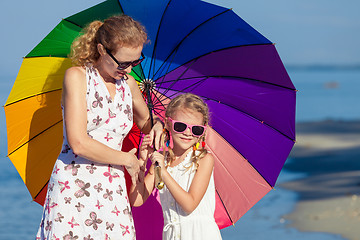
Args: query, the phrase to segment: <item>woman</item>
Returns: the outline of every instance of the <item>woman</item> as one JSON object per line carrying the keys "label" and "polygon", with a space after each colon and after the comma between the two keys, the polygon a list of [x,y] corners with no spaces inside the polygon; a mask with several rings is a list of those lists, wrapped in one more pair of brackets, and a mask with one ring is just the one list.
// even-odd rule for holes
{"label": "woman", "polygon": [[49,184],[41,223],[36,239],[135,239],[135,232],[127,192],[124,175],[124,168],[128,171],[134,185],[138,179],[139,173],[142,163],[135,157],[136,148],[128,152],[121,152],[122,141],[130,130],[134,121],[143,133],[150,133],[151,139],[155,139],[155,145],[159,147],[159,140],[163,126],[160,121],[156,121],[152,130],[148,109],[133,77],[129,75],[131,69],[142,61],[141,54],[142,49],[147,40],[146,34],[143,27],[129,16],[122,15],[111,17],[104,21],[94,21],[85,29],[85,33],[73,43],[71,57],[75,66],[68,69],[64,77],[62,102],[64,125],[64,140],[62,150],[55,164]]}

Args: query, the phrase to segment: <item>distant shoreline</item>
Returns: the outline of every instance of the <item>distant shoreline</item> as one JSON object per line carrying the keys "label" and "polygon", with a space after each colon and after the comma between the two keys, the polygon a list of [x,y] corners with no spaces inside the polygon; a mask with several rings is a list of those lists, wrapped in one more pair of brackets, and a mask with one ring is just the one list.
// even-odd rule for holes
{"label": "distant shoreline", "polygon": [[297,70],[310,71],[328,71],[347,70],[360,70],[360,64],[339,65],[330,65],[314,64],[308,65],[288,64],[284,64],[286,69],[286,70],[291,71]]}

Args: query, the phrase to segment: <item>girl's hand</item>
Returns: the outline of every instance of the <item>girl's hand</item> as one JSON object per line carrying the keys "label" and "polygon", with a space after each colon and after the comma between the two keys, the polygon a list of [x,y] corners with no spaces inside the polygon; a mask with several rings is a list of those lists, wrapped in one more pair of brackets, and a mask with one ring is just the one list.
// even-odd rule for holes
{"label": "girl's hand", "polygon": [[153,141],[155,145],[156,146],[154,146],[156,150],[160,150],[159,149],[161,146],[161,136],[163,131],[164,125],[158,118],[156,122],[154,125],[151,130],[149,134],[152,143]]}
{"label": "girl's hand", "polygon": [[150,133],[149,135],[145,135],[145,136],[139,148],[139,159],[143,161],[146,167],[147,158],[148,160],[149,156],[153,151],[152,147],[151,149],[152,142],[152,138],[151,140]]}
{"label": "girl's hand", "polygon": [[140,167],[143,165],[141,161],[139,161],[135,155],[136,151],[137,151],[136,148],[134,148],[128,152],[128,160],[129,164],[127,165],[125,165],[125,167],[131,177],[132,183],[134,186],[139,178]]}
{"label": "girl's hand", "polygon": [[153,165],[156,162],[158,162],[160,167],[163,169],[165,169],[165,165],[164,158],[163,154],[162,154],[158,152],[153,152],[150,157],[150,158],[152,162]]}

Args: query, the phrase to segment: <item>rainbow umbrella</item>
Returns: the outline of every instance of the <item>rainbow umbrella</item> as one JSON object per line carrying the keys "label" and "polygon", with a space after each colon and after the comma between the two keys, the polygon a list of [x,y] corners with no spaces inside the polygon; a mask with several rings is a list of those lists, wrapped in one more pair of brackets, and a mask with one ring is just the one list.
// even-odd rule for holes
{"label": "rainbow umbrella", "polygon": [[[65,69],[71,66],[67,57],[71,43],[87,23],[95,19],[104,19],[116,13],[124,13],[131,16],[145,25],[151,42],[143,49],[143,54],[146,58],[139,67],[133,69],[132,75],[138,80],[152,112],[162,118],[168,100],[181,93],[190,92],[200,95],[209,105],[211,113],[211,127],[207,129],[206,141],[207,147],[216,158],[214,174],[216,191],[216,208],[215,217],[219,227],[223,228],[233,224],[257,202],[273,188],[283,165],[295,141],[295,106],[296,90],[285,69],[273,43],[254,29],[229,9],[197,0],[118,0],[109,0],[63,20],[54,29],[25,59],[5,107],[8,132],[9,156],[23,178],[33,197],[39,196],[39,191],[44,190],[55,160],[60,150],[62,132],[60,101],[62,80]],[[157,192],[154,191],[151,198],[141,207],[133,210],[138,239],[146,239],[151,235],[161,240],[162,218]],[[137,131],[131,142],[136,145],[140,139]],[[40,175],[42,179],[32,180]]]}

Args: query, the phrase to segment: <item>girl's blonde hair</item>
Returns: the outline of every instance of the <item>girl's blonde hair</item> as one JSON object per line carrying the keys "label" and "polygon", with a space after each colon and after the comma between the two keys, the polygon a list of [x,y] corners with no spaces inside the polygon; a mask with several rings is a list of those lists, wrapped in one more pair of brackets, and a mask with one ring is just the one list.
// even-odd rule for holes
{"label": "girl's blonde hair", "polygon": [[99,43],[112,52],[114,52],[120,47],[125,47],[136,48],[145,44],[147,40],[147,35],[143,26],[128,15],[116,15],[104,20],[104,22],[96,20],[92,22],[84,29],[83,34],[78,37],[72,44],[71,49],[70,58],[75,66],[83,66],[89,63],[94,63],[99,59],[100,55],[97,49]]}
{"label": "girl's blonde hair", "polygon": [[[189,109],[193,111],[201,113],[203,116],[203,125],[208,125],[210,116],[209,115],[209,110],[207,104],[198,96],[194,94],[188,93],[179,95],[171,100],[169,104],[166,109],[165,117],[171,117],[180,109]],[[207,154],[207,150],[202,147],[198,149],[193,148],[193,150],[191,158],[191,162],[194,163],[196,168],[198,167],[198,161],[202,158]],[[167,163],[168,162],[167,166],[171,165],[171,162],[175,160],[175,156],[170,146],[169,145],[168,150],[169,154],[167,155],[168,159]],[[163,146],[165,146],[165,142],[167,141],[166,137],[166,133],[163,133]],[[205,141],[205,132],[199,139],[198,143],[201,141]],[[200,153],[196,154],[198,150]],[[165,150],[164,153],[165,155]]]}

